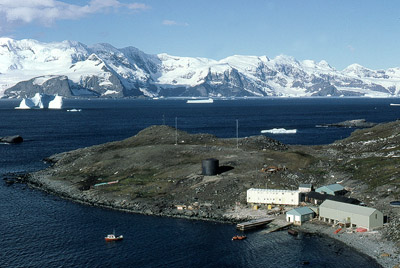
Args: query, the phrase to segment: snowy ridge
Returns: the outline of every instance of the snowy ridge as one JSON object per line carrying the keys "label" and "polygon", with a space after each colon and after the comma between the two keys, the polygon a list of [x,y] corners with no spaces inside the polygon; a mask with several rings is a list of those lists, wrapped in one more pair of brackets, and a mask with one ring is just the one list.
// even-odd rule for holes
{"label": "snowy ridge", "polygon": [[49,43],[42,43],[35,40],[15,40],[8,38],[0,38],[0,96],[12,98],[32,97],[38,92],[48,94],[58,94],[65,97],[82,96],[117,97],[141,96],[158,97],[233,97],[253,96],[296,97],[327,96],[349,96],[382,97],[400,96],[400,68],[390,68],[386,70],[372,70],[354,63],[340,72],[324,61],[317,62],[310,60],[298,61],[293,57],[281,55],[271,59],[266,56],[251,56],[235,55],[219,60],[173,56],[167,54],[149,55],[133,47],[118,49],[109,44],[104,43],[87,46],[79,42],[69,41]]}

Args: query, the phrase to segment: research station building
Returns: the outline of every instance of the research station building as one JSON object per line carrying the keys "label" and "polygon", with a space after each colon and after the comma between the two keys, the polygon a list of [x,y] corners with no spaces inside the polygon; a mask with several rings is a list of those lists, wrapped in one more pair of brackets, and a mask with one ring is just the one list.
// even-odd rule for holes
{"label": "research station building", "polygon": [[328,185],[320,187],[315,190],[315,192],[323,194],[334,195],[342,195],[346,193],[346,191],[342,185],[338,184],[330,184],[332,185]]}
{"label": "research station building", "polygon": [[348,223],[352,227],[362,227],[372,231],[375,228],[383,226],[383,216],[382,212],[378,211],[377,209],[366,207],[350,204],[330,200],[326,200],[319,206],[319,219],[327,222],[335,224],[340,223]]}
{"label": "research station building", "polygon": [[290,190],[268,189],[261,189],[251,188],[247,190],[247,203],[264,204],[289,205],[299,205],[300,199],[300,192],[297,190],[294,191]]}
{"label": "research station building", "polygon": [[314,211],[307,207],[299,207],[286,212],[286,221],[289,222],[293,222],[294,225],[300,225],[304,222],[313,219],[315,214]]}

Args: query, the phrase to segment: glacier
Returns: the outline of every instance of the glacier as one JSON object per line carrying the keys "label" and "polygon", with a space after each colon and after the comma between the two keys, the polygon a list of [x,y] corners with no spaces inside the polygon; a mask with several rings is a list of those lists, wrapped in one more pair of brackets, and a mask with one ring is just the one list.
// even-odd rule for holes
{"label": "glacier", "polygon": [[118,98],[144,96],[150,98],[171,97],[200,98],[241,97],[343,97],[349,96],[370,97],[400,97],[400,68],[396,67],[383,70],[372,70],[357,64],[352,64],[343,70],[337,70],[324,61],[316,62],[312,60],[297,61],[294,57],[281,55],[271,59],[266,56],[253,56],[235,55],[219,60],[195,57],[172,56],[164,53],[153,55],[147,54],[134,47],[116,48],[109,44],[103,43],[90,46],[74,41],[43,43],[33,39],[16,40],[9,38],[0,38],[0,98],[32,98],[37,93],[62,96],[66,98],[83,97]]}
{"label": "glacier", "polygon": [[62,96],[54,95],[48,95],[44,94],[36,93],[34,97],[30,98],[23,98],[18,107],[15,107],[15,109],[62,109],[63,104],[63,100]]}

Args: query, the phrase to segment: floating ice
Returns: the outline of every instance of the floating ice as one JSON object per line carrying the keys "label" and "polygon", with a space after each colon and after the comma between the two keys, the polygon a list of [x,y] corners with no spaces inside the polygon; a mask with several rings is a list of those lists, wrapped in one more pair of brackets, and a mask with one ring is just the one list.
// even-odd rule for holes
{"label": "floating ice", "polygon": [[62,96],[60,96],[56,95],[55,97],[54,95],[54,99],[50,101],[48,105],[48,109],[61,109],[63,105],[63,100]]}
{"label": "floating ice", "polygon": [[297,133],[297,129],[293,129],[277,128],[272,128],[274,129],[265,130],[261,130],[261,133],[265,133],[280,134],[293,134]]}
{"label": "floating ice", "polygon": [[21,101],[19,106],[14,109],[61,109],[63,104],[63,100],[62,96],[54,95],[50,95],[38,93],[37,92],[33,98],[25,98]]}

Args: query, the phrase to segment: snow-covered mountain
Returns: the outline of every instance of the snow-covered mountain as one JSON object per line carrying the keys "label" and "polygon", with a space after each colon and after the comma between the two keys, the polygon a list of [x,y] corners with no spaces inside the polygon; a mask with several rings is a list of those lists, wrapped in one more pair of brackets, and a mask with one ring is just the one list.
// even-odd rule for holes
{"label": "snow-covered mountain", "polygon": [[392,68],[385,70],[371,70],[357,64],[352,64],[342,71],[335,70],[325,61],[317,62],[306,60],[301,62],[292,57],[281,56],[271,59],[265,56],[231,56],[218,61],[210,59],[172,56],[165,54],[149,55],[133,47],[118,49],[109,44],[97,44],[90,47],[78,42],[68,41],[57,43],[42,43],[35,40],[15,40],[8,38],[0,38],[0,97],[33,97],[35,93],[58,94],[65,97],[84,96],[113,97],[145,96],[152,97],[202,97],[269,96],[294,97],[315,96],[358,96],[379,97],[400,96],[400,68]]}

